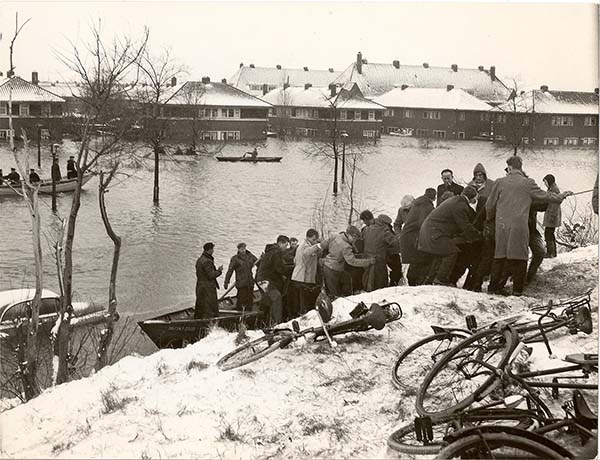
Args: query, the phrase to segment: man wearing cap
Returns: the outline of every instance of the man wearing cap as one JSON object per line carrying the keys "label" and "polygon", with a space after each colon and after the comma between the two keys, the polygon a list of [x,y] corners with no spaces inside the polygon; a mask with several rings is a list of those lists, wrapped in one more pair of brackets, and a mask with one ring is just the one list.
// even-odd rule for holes
{"label": "man wearing cap", "polygon": [[242,242],[237,245],[237,253],[231,257],[228,269],[226,273],[224,284],[224,288],[228,289],[232,274],[235,272],[235,284],[237,291],[236,309],[240,310],[246,309],[248,310],[252,309],[253,303],[253,290],[254,280],[252,272],[253,267],[257,260],[256,256],[246,249],[246,243]]}
{"label": "man wearing cap", "polygon": [[259,281],[268,281],[267,294],[270,301],[270,320],[272,325],[281,323],[283,318],[283,312],[282,297],[286,278],[291,275],[291,270],[285,267],[283,261],[283,251],[288,248],[290,241],[288,237],[284,235],[279,235],[275,244],[267,244],[259,266],[257,277]]}
{"label": "man wearing cap", "polygon": [[360,238],[361,234],[357,227],[351,225],[347,227],[346,231],[333,236],[321,243],[322,251],[328,251],[323,263],[323,267],[325,284],[329,296],[334,297],[350,294],[344,290],[344,271],[345,263],[354,267],[368,267],[375,263],[375,258],[366,258],[362,259],[355,256],[352,245],[356,240]]}
{"label": "man wearing cap", "polygon": [[29,180],[29,181],[31,184],[35,184],[41,182],[41,180],[39,176],[35,171],[35,169],[30,169]]}
{"label": "man wearing cap", "polygon": [[196,288],[195,319],[201,319],[214,317],[219,315],[217,296],[217,290],[219,287],[217,279],[222,274],[223,266],[215,267],[213,254],[214,252],[214,243],[208,242],[203,245],[204,253],[197,259],[196,266],[196,271],[197,281]]}
{"label": "man wearing cap", "polygon": [[6,176],[6,179],[8,179],[12,185],[19,185],[21,179],[19,173],[17,172],[15,168],[11,168],[11,172]]}
{"label": "man wearing cap", "polygon": [[387,254],[398,254],[400,249],[398,241],[391,229],[392,220],[389,216],[382,214],[375,219],[373,224],[363,228],[364,250],[365,255],[375,259],[375,264],[367,270],[364,271],[363,282],[366,291],[368,292],[388,286]]}
{"label": "man wearing cap", "polygon": [[460,251],[459,244],[475,241],[482,236],[472,223],[475,213],[469,204],[477,201],[477,190],[471,186],[467,186],[459,196],[454,196],[446,200],[428,215],[420,229],[418,243],[419,250],[430,255],[432,263],[429,273],[425,282],[440,285],[450,285],[450,277]]}
{"label": "man wearing cap", "polygon": [[77,178],[77,172],[75,163],[74,156],[70,156],[68,161],[67,162],[67,179]]}
{"label": "man wearing cap", "polygon": [[[533,201],[545,203],[561,203],[565,197],[572,195],[570,191],[557,194],[550,192],[545,192],[530,178],[525,175],[522,169],[522,160],[519,156],[513,155],[507,161],[507,176],[496,180],[486,203],[486,209],[487,229],[493,228],[495,232],[495,251],[492,265],[488,292],[496,294],[503,294],[505,281],[511,276],[513,281],[513,295],[522,295],[526,278],[529,240],[528,218],[531,205]],[[493,227],[489,223],[496,223]]]}

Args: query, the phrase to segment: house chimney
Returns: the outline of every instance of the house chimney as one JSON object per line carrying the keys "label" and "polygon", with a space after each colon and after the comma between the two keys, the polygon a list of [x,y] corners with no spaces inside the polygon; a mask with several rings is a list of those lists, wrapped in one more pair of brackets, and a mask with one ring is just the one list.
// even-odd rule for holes
{"label": "house chimney", "polygon": [[485,70],[484,69],[484,66],[480,65],[479,67],[478,65],[478,70],[481,71]]}
{"label": "house chimney", "polygon": [[201,84],[206,84],[210,83],[210,78],[208,77],[202,77],[201,82],[203,83]]}
{"label": "house chimney", "polygon": [[307,83],[304,85],[304,89],[306,90],[310,88],[311,86],[312,88],[312,84],[311,83]]}
{"label": "house chimney", "polygon": [[14,72],[10,70],[8,71],[7,72],[7,78],[10,78],[14,76]]}
{"label": "house chimney", "polygon": [[3,76],[3,72],[1,70],[0,73],[0,77]]}
{"label": "house chimney", "polygon": [[239,65],[239,68],[242,68],[244,65],[242,61]]}
{"label": "house chimney", "polygon": [[277,70],[281,70],[281,65],[277,64],[279,65],[276,65]]}
{"label": "house chimney", "polygon": [[430,67],[429,66],[429,64],[427,63],[423,63],[423,67],[426,68]]}
{"label": "house chimney", "polygon": [[594,91],[594,92],[598,97],[599,93],[599,88],[595,88]]}
{"label": "house chimney", "polygon": [[32,84],[37,85],[38,85],[39,82],[38,77],[38,72],[33,71],[32,74],[31,80]]}
{"label": "house chimney", "polygon": [[454,85],[447,85],[447,91],[452,91],[450,90],[454,89]]}
{"label": "house chimney", "polygon": [[329,84],[330,95],[331,97],[335,97],[337,93],[337,86],[334,84]]}
{"label": "house chimney", "polygon": [[540,90],[543,92],[547,92],[548,90],[548,86],[546,85],[542,85],[541,87],[540,85]]}
{"label": "house chimney", "polygon": [[267,94],[268,92],[268,86],[266,83],[262,85],[262,94],[263,96]]}
{"label": "house chimney", "polygon": [[457,72],[458,68],[457,64],[452,64],[451,67],[452,71]]}
{"label": "house chimney", "polygon": [[401,90],[406,90],[404,89],[408,88],[408,85],[404,84],[402,85],[401,86]]}
{"label": "house chimney", "polygon": [[334,68],[330,68],[328,69],[330,73],[333,73],[334,72]]}
{"label": "house chimney", "polygon": [[227,84],[227,79],[225,78],[224,77],[221,81],[222,84]]}
{"label": "house chimney", "polygon": [[490,66],[489,72],[491,80],[494,81],[496,80],[496,70],[495,66]]}
{"label": "house chimney", "polygon": [[254,69],[255,68],[254,64],[250,64],[250,66],[249,67]]}
{"label": "house chimney", "polygon": [[172,77],[171,80],[171,86],[173,87],[177,85],[177,79],[176,77]]}
{"label": "house chimney", "polygon": [[399,60],[394,60],[393,63],[393,67],[397,69],[399,69],[400,65],[400,64]]}
{"label": "house chimney", "polygon": [[356,66],[358,74],[362,74],[362,66],[363,62],[362,57],[362,53],[360,52],[357,53]]}
{"label": "house chimney", "polygon": [[308,67],[304,66],[306,67],[303,67],[304,72],[305,71],[308,71],[309,70]]}

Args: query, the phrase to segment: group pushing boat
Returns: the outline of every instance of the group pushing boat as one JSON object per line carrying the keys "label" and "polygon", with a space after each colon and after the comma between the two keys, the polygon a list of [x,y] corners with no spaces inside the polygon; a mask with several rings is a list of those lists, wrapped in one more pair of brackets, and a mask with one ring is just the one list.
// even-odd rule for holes
{"label": "group pushing boat", "polygon": [[[69,179],[63,179],[55,182],[55,187],[56,193],[70,192],[74,191],[77,185],[77,178],[71,178]],[[17,196],[21,191],[21,184],[3,183],[5,184],[0,185],[0,196]],[[44,180],[38,183],[39,193],[46,194],[53,194],[53,185],[52,180]],[[82,181],[82,188],[92,177],[92,175],[84,175]]]}

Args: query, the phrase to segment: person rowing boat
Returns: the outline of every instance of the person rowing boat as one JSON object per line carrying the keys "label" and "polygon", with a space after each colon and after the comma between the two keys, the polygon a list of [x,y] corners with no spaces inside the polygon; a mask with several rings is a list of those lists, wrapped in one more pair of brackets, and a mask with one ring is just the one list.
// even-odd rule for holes
{"label": "person rowing boat", "polygon": [[248,152],[244,153],[243,157],[241,158],[246,158],[248,154],[249,155],[253,158],[251,159],[256,159],[258,155],[258,153],[256,148],[255,146],[252,152]]}

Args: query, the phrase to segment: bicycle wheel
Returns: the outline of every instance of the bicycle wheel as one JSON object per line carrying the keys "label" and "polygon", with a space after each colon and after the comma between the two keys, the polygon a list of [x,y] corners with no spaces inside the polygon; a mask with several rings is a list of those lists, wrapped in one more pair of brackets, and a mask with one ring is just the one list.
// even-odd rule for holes
{"label": "bicycle wheel", "polygon": [[479,400],[491,392],[499,382],[493,369],[502,369],[506,364],[517,340],[516,335],[512,330],[507,328],[501,331],[490,329],[481,331],[467,338],[445,354],[426,376],[418,392],[416,402],[416,411],[423,416],[438,417],[450,415],[454,412],[467,407]]}
{"label": "bicycle wheel", "polygon": [[267,334],[257,339],[248,342],[244,344],[220,358],[216,364],[220,369],[225,371],[242,366],[257,360],[269,354],[278,349],[282,346],[282,342],[286,339],[290,339],[290,334],[275,333]]}
{"label": "bicycle wheel", "polygon": [[411,390],[416,389],[425,376],[441,358],[447,352],[468,335],[466,332],[449,332],[435,334],[427,337],[413,344],[403,351],[398,357],[392,369],[392,383],[398,389],[406,392]]}
{"label": "bicycle wheel", "polygon": [[388,438],[387,443],[390,448],[399,452],[416,455],[431,455],[436,454],[440,451],[444,444],[443,439],[447,432],[449,426],[445,423],[441,421],[433,425],[433,438],[430,442],[417,439],[417,435],[415,431],[415,424],[411,423],[401,427],[392,433]]}
{"label": "bicycle wheel", "polygon": [[519,460],[530,459],[559,460],[569,458],[555,449],[555,445],[543,437],[538,441],[512,434],[498,432],[496,433],[478,433],[463,437],[443,448],[434,459],[438,460],[459,458],[464,459],[494,459],[498,458]]}

